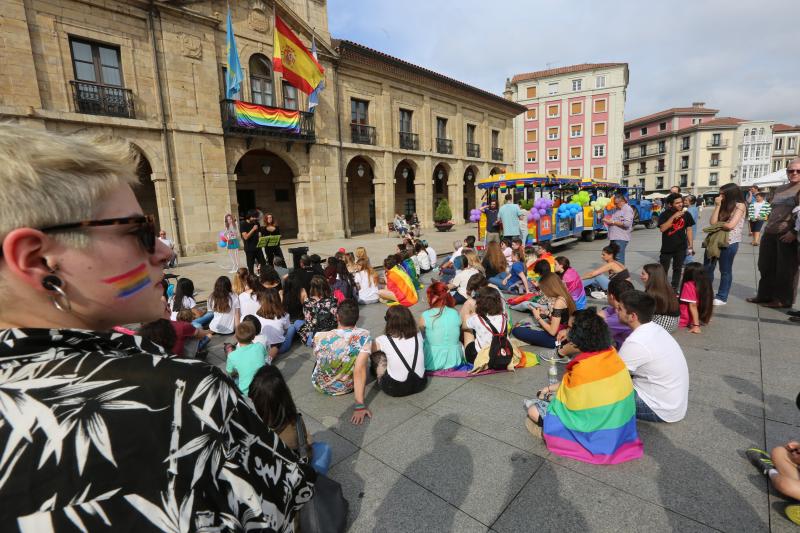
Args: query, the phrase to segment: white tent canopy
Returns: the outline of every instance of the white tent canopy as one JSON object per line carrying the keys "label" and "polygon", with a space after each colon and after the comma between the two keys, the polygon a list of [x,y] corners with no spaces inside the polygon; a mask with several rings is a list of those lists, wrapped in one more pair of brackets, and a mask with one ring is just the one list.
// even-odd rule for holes
{"label": "white tent canopy", "polygon": [[751,185],[762,187],[771,187],[780,185],[784,184],[788,182],[788,180],[785,169],[781,169],[781,170],[761,177],[753,181]]}
{"label": "white tent canopy", "polygon": [[666,197],[667,195],[668,194],[658,192],[654,192],[643,197],[649,200],[661,199]]}

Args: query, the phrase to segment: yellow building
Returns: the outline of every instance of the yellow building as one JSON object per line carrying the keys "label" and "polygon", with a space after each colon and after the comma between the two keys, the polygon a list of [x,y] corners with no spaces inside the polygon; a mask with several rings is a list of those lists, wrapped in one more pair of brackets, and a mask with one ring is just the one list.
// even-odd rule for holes
{"label": "yellow building", "polygon": [[[472,173],[471,181],[506,163],[514,116],[523,111],[505,99],[347,41],[333,45],[328,31],[326,3],[318,0],[230,1],[235,35],[245,80],[236,100],[300,112],[300,133],[266,127],[242,128],[235,118],[233,101],[225,100],[226,28],[227,3],[221,0],[193,1],[95,0],[5,0],[2,20],[4,41],[0,54],[5,76],[0,77],[0,118],[67,134],[92,131],[128,140],[141,155],[139,197],[145,211],[157,214],[159,222],[186,255],[213,250],[225,215],[257,208],[275,214],[285,239],[313,240],[340,237],[361,231],[384,232],[395,211],[417,210],[424,225],[431,225],[434,197],[447,197],[453,206],[454,218],[463,216],[463,197],[474,204],[475,190],[463,180]],[[315,39],[327,82],[315,112],[308,113],[307,97],[285,82],[271,68],[274,16],[280,16],[309,48]],[[436,149],[449,143],[433,143],[437,118],[447,118],[446,140],[452,141],[452,153],[441,153]],[[394,187],[402,189],[406,167],[414,178],[401,202],[395,199]],[[471,134],[484,149],[479,157],[469,157],[466,144]],[[410,131],[400,125],[401,108],[412,112]],[[366,119],[350,108],[356,100],[367,103]],[[419,145],[400,142],[414,138],[417,134]],[[440,169],[444,185],[436,185]],[[490,145],[501,150],[492,155]]]}

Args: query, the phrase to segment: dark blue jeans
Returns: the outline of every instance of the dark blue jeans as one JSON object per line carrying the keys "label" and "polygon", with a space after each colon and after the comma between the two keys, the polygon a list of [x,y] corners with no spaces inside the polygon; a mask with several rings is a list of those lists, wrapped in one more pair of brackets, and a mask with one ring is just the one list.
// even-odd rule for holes
{"label": "dark blue jeans", "polygon": [[555,344],[556,338],[543,330],[525,326],[520,326],[512,329],[512,335],[526,344],[548,348],[555,348]]}
{"label": "dark blue jeans", "polygon": [[619,248],[619,252],[617,253],[616,260],[621,263],[625,265],[625,254],[626,248],[629,242],[625,240],[612,240],[611,243],[615,243]]}
{"label": "dark blue jeans", "polygon": [[710,281],[713,284],[716,267],[719,266],[720,274],[720,279],[719,288],[716,295],[716,298],[723,301],[727,301],[732,283],[732,270],[733,262],[738,250],[739,243],[734,243],[721,250],[720,258],[709,258],[706,253],[704,260],[704,266]]}
{"label": "dark blue jeans", "polygon": [[652,422],[656,422],[660,423],[664,422],[645,402],[641,399],[636,391],[635,391],[636,418],[638,419]]}

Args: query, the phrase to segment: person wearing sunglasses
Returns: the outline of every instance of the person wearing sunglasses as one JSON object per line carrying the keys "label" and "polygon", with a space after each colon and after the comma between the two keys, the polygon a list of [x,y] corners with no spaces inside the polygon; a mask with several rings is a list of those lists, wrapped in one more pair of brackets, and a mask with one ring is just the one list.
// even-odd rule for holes
{"label": "person wearing sunglasses", "polygon": [[746,300],[751,303],[756,303],[766,307],[783,309],[791,307],[794,299],[795,284],[794,280],[798,269],[798,251],[797,230],[795,226],[795,209],[800,203],[800,157],[789,162],[786,172],[789,183],[776,188],[770,197],[771,213],[763,229],[758,262],[760,277],[756,296]]}
{"label": "person wearing sunglasses", "polygon": [[[172,509],[179,508],[194,529],[225,529],[233,520],[244,529],[259,528],[266,524],[279,530],[292,519],[291,511],[310,499],[313,470],[298,461],[257,416],[231,380],[215,367],[169,356],[163,348],[144,339],[114,331],[117,326],[150,322],[164,316],[162,270],[173,252],[157,238],[153,218],[143,213],[131,187],[136,183],[136,158],[127,142],[44,131],[11,124],[0,124],[0,401],[0,455],[6,458],[0,467],[0,525],[17,524],[19,529],[59,531],[104,528],[143,530],[173,519]],[[261,469],[278,474],[259,475]]]}

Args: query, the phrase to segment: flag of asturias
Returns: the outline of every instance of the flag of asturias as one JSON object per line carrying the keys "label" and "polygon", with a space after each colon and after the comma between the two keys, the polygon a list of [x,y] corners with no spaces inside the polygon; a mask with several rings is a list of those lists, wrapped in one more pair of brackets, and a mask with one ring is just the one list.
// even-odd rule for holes
{"label": "flag of asturias", "polygon": [[235,99],[241,89],[241,84],[244,78],[239,58],[232,26],[231,11],[228,7],[227,22],[227,34],[226,38],[227,52],[226,87],[226,99]]}
{"label": "flag of asturias", "polygon": [[281,72],[285,80],[306,94],[312,93],[324,78],[324,69],[299,39],[277,15],[275,19],[274,42],[274,53],[273,64],[275,72]]}
{"label": "flag of asturias", "polygon": [[[319,104],[319,95],[321,91],[325,88],[324,78],[309,96],[308,102],[309,112],[313,112]],[[312,47],[311,51],[312,57],[316,60],[318,60],[318,56],[316,44],[314,37],[312,37]]]}

